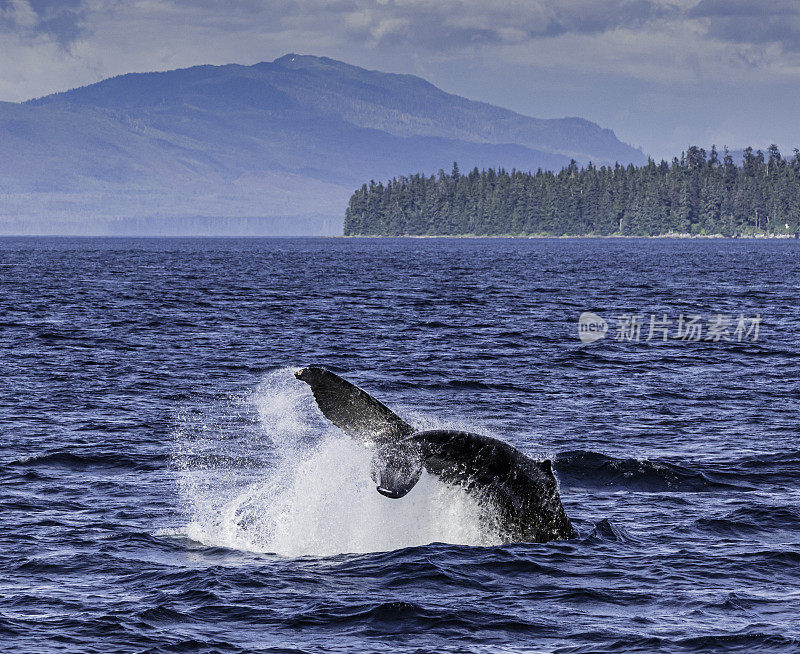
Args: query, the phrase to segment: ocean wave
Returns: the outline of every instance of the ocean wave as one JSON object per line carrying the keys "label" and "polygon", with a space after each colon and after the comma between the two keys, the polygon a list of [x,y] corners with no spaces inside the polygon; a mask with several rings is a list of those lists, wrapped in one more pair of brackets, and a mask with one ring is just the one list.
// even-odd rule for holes
{"label": "ocean wave", "polygon": [[49,453],[33,454],[3,464],[10,467],[51,468],[62,468],[73,471],[78,471],[95,468],[119,468],[135,470],[156,470],[162,468],[168,460],[168,455],[149,453],[134,457],[117,452],[111,453],[105,453],[95,452],[91,454],[79,454],[68,451],[58,451]]}
{"label": "ocean wave", "polygon": [[553,460],[560,482],[565,486],[601,489],[621,489],[643,492],[697,492],[727,489],[748,490],[752,488],[745,483],[735,483],[716,479],[706,473],[673,463],[655,460],[632,458],[617,458],[600,453],[582,450],[574,450],[556,454]]}
{"label": "ocean wave", "polygon": [[800,531],[800,507],[755,505],[742,507],[722,516],[705,517],[696,519],[696,524],[698,528],[720,534],[741,536],[745,534],[759,532],[773,532],[777,530]]}
{"label": "ocean wave", "polygon": [[581,541],[585,544],[592,544],[600,542],[625,543],[636,542],[624,529],[614,524],[605,517],[597,523],[590,534]]}

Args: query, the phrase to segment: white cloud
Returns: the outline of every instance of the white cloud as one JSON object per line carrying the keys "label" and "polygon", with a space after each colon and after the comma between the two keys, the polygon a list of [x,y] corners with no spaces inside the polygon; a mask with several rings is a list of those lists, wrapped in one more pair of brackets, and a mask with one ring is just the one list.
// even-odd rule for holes
{"label": "white cloud", "polygon": [[33,28],[38,22],[38,17],[28,0],[8,0],[5,7],[0,8],[0,20],[14,27],[25,29]]}

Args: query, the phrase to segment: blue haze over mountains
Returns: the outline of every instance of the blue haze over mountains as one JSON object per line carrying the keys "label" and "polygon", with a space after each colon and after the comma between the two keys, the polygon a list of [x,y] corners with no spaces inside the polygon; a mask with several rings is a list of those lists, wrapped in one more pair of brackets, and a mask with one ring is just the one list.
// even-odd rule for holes
{"label": "blue haze over mountains", "polygon": [[0,103],[0,234],[240,235],[341,234],[344,209],[351,192],[363,182],[416,172],[432,173],[458,162],[463,172],[474,166],[558,170],[573,158],[584,164],[643,163],[643,153],[619,141],[612,131],[580,118],[537,119],[449,94],[418,77],[370,71],[330,59],[290,54],[273,61],[252,65],[201,66],[168,72],[131,74],[23,103]]}

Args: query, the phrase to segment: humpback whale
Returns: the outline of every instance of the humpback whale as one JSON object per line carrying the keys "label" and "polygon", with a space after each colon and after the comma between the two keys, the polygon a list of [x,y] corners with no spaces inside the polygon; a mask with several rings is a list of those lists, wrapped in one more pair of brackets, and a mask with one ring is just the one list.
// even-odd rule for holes
{"label": "humpback whale", "polygon": [[462,431],[440,430],[417,430],[368,393],[322,366],[309,366],[296,372],[295,376],[309,385],[317,404],[324,416],[348,435],[373,449],[372,477],[380,494],[393,499],[403,498],[414,487],[424,470],[447,484],[461,487],[483,506],[491,506],[493,521],[506,542],[544,542],[575,537],[575,533],[562,505],[551,461],[535,461],[504,441],[483,435]]}

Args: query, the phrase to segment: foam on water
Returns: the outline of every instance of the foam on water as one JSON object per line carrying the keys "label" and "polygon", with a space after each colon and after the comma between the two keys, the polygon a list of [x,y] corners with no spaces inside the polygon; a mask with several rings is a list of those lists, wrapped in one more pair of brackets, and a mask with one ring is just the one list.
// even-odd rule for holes
{"label": "foam on water", "polygon": [[293,378],[292,370],[286,369],[269,374],[250,398],[227,403],[222,414],[241,414],[241,420],[218,420],[219,407],[201,410],[194,421],[184,421],[177,435],[174,462],[186,516],[185,535],[205,545],[292,556],[323,556],[349,552],[385,551],[435,542],[484,545],[500,543],[500,536],[487,527],[483,509],[460,489],[451,487],[426,474],[407,496],[396,501],[377,494],[369,473],[372,451],[347,437],[320,416],[307,385]]}

